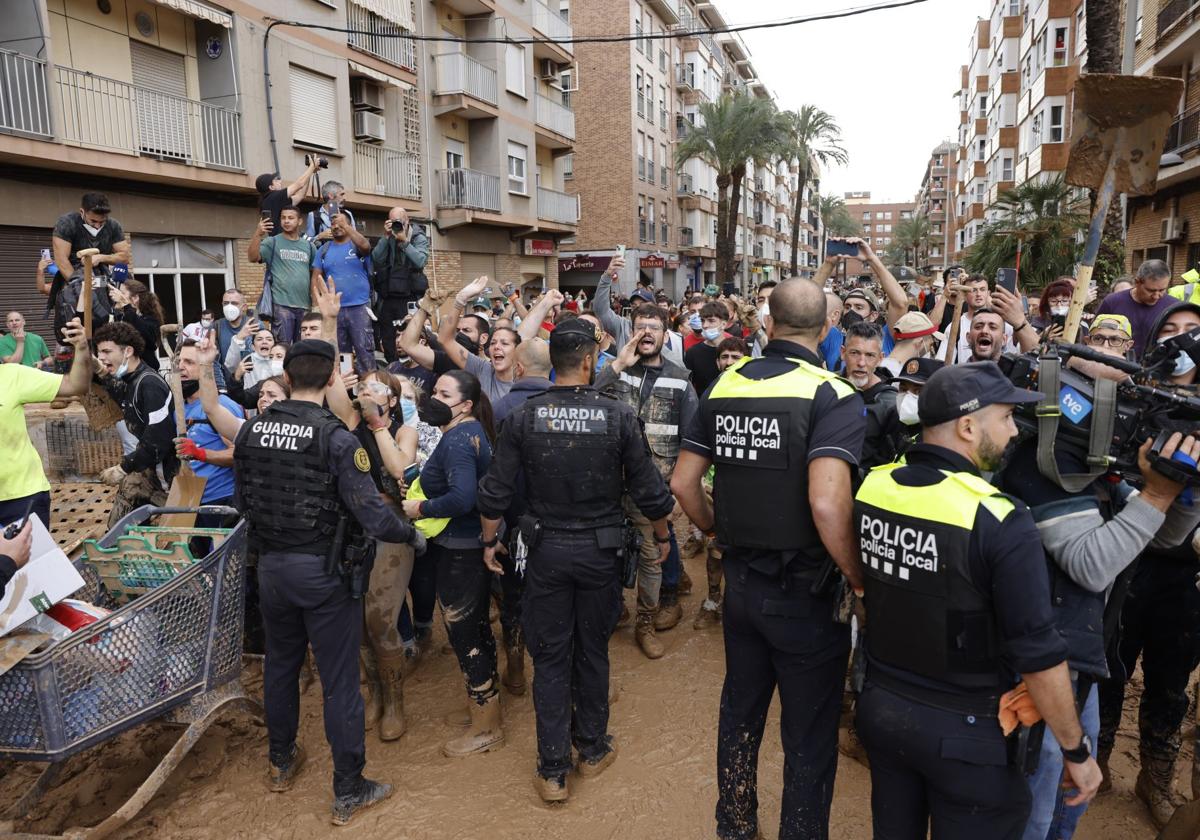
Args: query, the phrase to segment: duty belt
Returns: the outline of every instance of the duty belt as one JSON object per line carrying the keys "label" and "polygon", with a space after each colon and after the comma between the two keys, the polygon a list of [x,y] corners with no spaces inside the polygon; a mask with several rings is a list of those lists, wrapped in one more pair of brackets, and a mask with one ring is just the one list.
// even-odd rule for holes
{"label": "duty belt", "polygon": [[883,688],[905,699],[948,712],[987,718],[998,718],[1000,695],[962,695],[917,685],[895,677],[877,668],[871,668],[868,662],[866,682]]}

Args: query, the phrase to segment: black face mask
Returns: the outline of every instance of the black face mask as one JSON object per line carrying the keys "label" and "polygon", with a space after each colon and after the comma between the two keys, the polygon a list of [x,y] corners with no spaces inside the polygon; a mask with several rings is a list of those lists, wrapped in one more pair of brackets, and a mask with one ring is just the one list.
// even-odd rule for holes
{"label": "black face mask", "polygon": [[431,426],[440,427],[447,425],[454,419],[452,407],[435,397],[423,402],[418,411],[418,416],[420,420]]}
{"label": "black face mask", "polygon": [[838,325],[844,330],[855,324],[863,322],[865,319],[855,311],[847,309],[844,313]]}
{"label": "black face mask", "polygon": [[198,392],[199,386],[199,380],[188,380],[181,382],[181,392],[185,398],[189,398],[193,396]]}
{"label": "black face mask", "polygon": [[478,355],[480,345],[464,333],[459,332],[455,338],[456,342],[465,349],[472,355]]}

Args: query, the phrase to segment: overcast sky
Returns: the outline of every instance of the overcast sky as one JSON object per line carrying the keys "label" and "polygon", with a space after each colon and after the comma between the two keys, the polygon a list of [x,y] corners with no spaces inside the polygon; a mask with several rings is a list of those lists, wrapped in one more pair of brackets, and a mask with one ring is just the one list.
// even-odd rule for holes
{"label": "overcast sky", "polygon": [[[990,13],[990,0],[930,0],[916,5],[846,18],[742,33],[758,75],[774,94],[781,108],[796,109],[809,102],[829,112],[841,127],[850,160],[848,166],[835,168],[822,178],[822,193],[839,195],[850,190],[871,190],[873,198],[909,201],[917,191],[932,148],[957,134],[958,108],[953,96],[958,86],[960,68],[968,59],[968,43],[975,20]],[[717,0],[730,26],[875,5],[880,0]]]}

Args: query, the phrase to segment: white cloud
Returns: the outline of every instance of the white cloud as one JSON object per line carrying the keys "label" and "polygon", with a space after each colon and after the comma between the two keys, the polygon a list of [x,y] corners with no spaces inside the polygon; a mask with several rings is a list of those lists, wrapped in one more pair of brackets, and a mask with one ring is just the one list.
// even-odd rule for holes
{"label": "white cloud", "polygon": [[[840,19],[742,33],[759,76],[775,96],[781,108],[794,109],[811,102],[831,114],[841,127],[850,165],[832,170],[822,179],[822,193],[839,195],[846,190],[870,190],[876,198],[909,201],[918,189],[932,148],[957,134],[959,114],[956,98],[961,66],[969,61],[968,45],[976,19],[990,14],[989,0],[930,0],[916,5]],[[867,0],[717,0],[730,26],[830,12],[872,3]]]}

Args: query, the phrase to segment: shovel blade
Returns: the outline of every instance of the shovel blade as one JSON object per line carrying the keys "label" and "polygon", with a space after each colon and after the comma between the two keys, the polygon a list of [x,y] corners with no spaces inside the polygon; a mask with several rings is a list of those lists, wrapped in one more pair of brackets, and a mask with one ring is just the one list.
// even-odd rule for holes
{"label": "shovel blade", "polygon": [[1154,193],[1160,163],[1169,129],[1180,102],[1184,84],[1181,79],[1084,73],[1075,83],[1071,144],[1066,181],[1072,185],[1096,189],[1100,188],[1110,163],[1115,169],[1115,193],[1145,195]]}
{"label": "shovel blade", "polygon": [[[170,507],[185,507],[194,508],[200,506],[206,484],[206,479],[195,474],[185,462],[180,468],[171,484],[165,506]],[[173,514],[163,514],[160,518],[159,525],[165,527],[195,527],[196,513],[175,513]]]}

